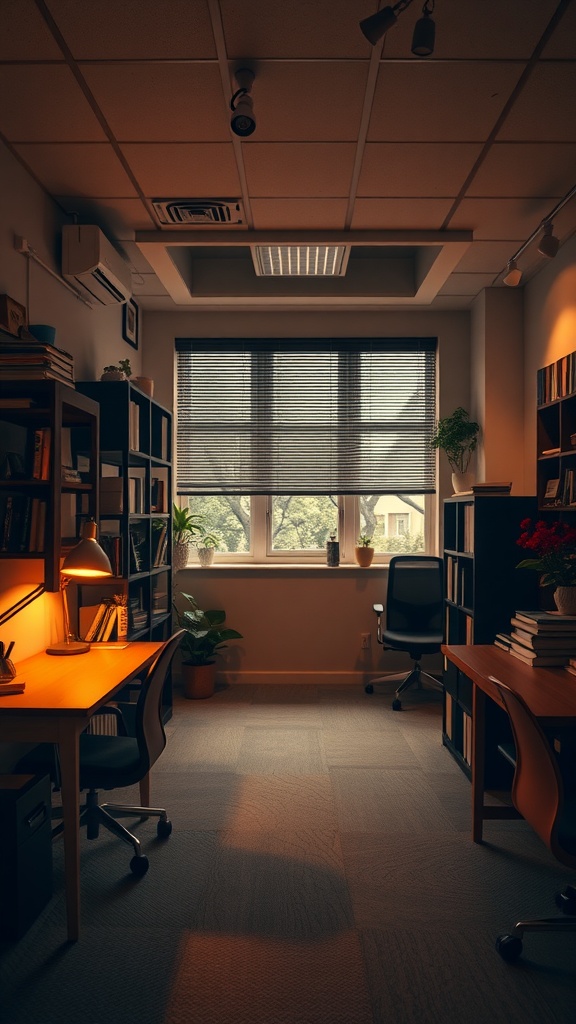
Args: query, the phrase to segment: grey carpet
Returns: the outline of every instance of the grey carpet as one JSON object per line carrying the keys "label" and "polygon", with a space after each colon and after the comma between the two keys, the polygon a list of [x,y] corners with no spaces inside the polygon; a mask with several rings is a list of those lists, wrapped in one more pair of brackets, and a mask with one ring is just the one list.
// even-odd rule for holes
{"label": "grey carpet", "polygon": [[[2,946],[0,1017],[2,1024],[357,1024],[559,1024],[573,1022],[576,999],[576,935],[525,935],[525,957],[513,968],[503,963],[494,950],[494,939],[522,916],[554,914],[553,894],[571,879],[524,822],[488,822],[481,847],[470,841],[470,785],[440,743],[440,699],[432,693],[407,698],[402,713],[392,713],[389,697],[346,686],[241,686],[220,690],[210,700],[192,703],[178,698],[168,730],[168,747],[153,771],[152,802],[167,807],[175,828],[168,842],[157,841],[153,821],[135,825],[151,862],[147,877],[137,882],[128,872],[130,850],[105,832],[93,843],[82,838],[82,935],[78,944],[65,943],[62,844],[54,844],[55,896],[21,941]],[[115,795],[132,799],[136,791]]]}

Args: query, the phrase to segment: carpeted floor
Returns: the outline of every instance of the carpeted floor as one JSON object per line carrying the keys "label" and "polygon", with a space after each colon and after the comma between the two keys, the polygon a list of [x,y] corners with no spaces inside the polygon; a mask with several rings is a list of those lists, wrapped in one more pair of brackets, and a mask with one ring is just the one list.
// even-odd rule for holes
{"label": "carpeted floor", "polygon": [[571,879],[524,822],[487,822],[483,846],[470,841],[470,784],[440,744],[440,698],[431,692],[408,698],[402,713],[392,713],[389,697],[346,686],[236,687],[221,690],[208,701],[176,700],[174,716],[168,726],[168,747],[153,770],[152,803],[167,807],[175,829],[169,841],[157,841],[153,821],[136,825],[151,863],[149,873],[138,882],[128,872],[130,849],[106,833],[82,846],[82,934],[78,944],[66,944],[61,842],[54,845],[55,897],[21,941],[2,946],[0,1020],[5,1024],[457,1024],[563,1024],[573,1021],[576,1002],[576,935],[526,935],[524,958],[511,968],[494,951],[494,938],[521,917],[554,915],[553,893]]}

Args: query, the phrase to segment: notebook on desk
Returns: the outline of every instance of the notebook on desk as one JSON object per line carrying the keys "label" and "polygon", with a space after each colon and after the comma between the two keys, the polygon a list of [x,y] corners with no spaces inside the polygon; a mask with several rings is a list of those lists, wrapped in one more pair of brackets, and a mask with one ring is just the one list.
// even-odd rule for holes
{"label": "notebook on desk", "polygon": [[90,643],[90,650],[105,649],[123,649],[130,645],[126,640],[126,642],[110,641],[111,642],[103,641],[97,641]]}

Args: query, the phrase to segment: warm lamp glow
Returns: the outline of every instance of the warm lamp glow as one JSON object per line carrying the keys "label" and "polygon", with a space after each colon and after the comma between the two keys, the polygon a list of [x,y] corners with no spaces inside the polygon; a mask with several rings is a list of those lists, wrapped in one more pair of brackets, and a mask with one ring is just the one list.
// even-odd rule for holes
{"label": "warm lamp glow", "polygon": [[61,587],[65,640],[48,648],[46,653],[54,655],[72,655],[86,653],[91,649],[89,643],[77,640],[70,632],[69,615],[66,591],[67,586],[72,578],[101,578],[113,575],[111,565],[107,555],[97,542],[96,537],[97,528],[94,520],[87,520],[82,527],[82,538],[70,551],[65,558],[61,567]]}

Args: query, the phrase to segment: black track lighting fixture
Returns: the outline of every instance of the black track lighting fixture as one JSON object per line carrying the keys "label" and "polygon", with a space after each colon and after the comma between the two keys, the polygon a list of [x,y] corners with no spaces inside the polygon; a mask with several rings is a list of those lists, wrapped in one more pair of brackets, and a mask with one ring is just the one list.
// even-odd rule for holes
{"label": "black track lighting fixture", "polygon": [[576,184],[570,190],[549,213],[508,261],[502,282],[509,287],[518,287],[522,278],[522,273],[516,264],[519,258],[538,236],[543,233],[537,249],[540,254],[550,259],[555,257],[559,248],[559,240],[553,233],[553,220],[559,212],[570,200],[576,196]]}
{"label": "black track lighting fixture", "polygon": [[[408,8],[414,0],[400,0],[395,5],[382,7],[379,11],[360,22],[360,28],[367,40],[374,46],[380,41],[387,31],[395,25],[399,14]],[[433,53],[435,36],[435,24],[431,17],[434,10],[435,0],[425,0],[422,12],[422,17],[417,21],[414,31],[411,50],[415,56],[429,56]]]}
{"label": "black track lighting fixture", "polygon": [[251,68],[241,67],[235,71],[234,76],[238,87],[230,101],[230,107],[232,114],[230,125],[234,134],[242,138],[250,136],[256,128],[256,122],[253,109],[253,101],[250,94],[255,75]]}

